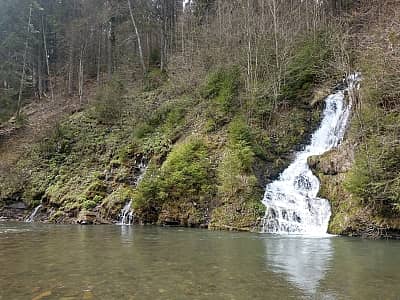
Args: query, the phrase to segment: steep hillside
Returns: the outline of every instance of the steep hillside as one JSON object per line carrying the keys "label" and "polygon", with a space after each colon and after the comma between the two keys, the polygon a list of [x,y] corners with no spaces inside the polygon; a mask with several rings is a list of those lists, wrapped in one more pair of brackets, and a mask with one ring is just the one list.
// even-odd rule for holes
{"label": "steep hillside", "polygon": [[[244,91],[241,70],[237,67],[212,69],[192,92],[182,92],[173,80],[161,77],[157,72],[150,73],[144,92],[141,88],[125,88],[121,80],[115,79],[99,90],[87,108],[60,122],[48,136],[32,146],[20,159],[10,174],[2,173],[1,194],[6,211],[12,211],[12,202],[23,201],[29,209],[42,204],[38,219],[60,222],[90,221],[97,223],[115,222],[122,207],[132,199],[136,222],[249,230],[257,227],[265,209],[260,202],[265,184],[275,177],[291,161],[291,153],[303,143],[319,122],[320,107],[318,103],[311,107],[310,100],[319,98],[314,80],[321,71],[330,72],[324,65],[327,57],[320,55],[320,47],[329,46],[329,42],[322,34],[319,40],[311,41],[305,40],[297,46],[299,51],[288,72],[309,68],[310,73],[297,75],[304,83],[301,87],[288,82],[285,89],[288,94],[284,105],[280,105],[273,114],[267,111],[262,98],[251,107],[243,106]],[[148,166],[144,174],[140,173],[139,166],[142,162]],[[249,108],[254,111],[250,123],[246,113]],[[135,183],[140,174],[143,178],[136,188]],[[312,66],[306,53],[315,58]],[[267,127],[262,126],[264,118],[269,118]],[[317,62],[322,69],[313,65]],[[294,98],[297,102],[287,102]],[[156,88],[152,83],[157,82]]]}
{"label": "steep hillside", "polygon": [[[372,237],[397,237],[400,229],[400,179],[398,169],[400,162],[399,91],[398,87],[400,39],[395,21],[400,10],[398,1],[371,1],[365,4],[358,1],[283,1],[277,6],[256,1],[244,8],[239,1],[196,1],[183,12],[172,5],[170,16],[153,17],[160,12],[156,3],[141,8],[150,18],[140,19],[139,26],[146,34],[139,35],[134,13],[112,1],[116,11],[88,2],[74,8],[79,12],[62,31],[65,41],[71,36],[70,62],[51,57],[50,67],[63,66],[55,77],[51,79],[47,60],[47,92],[56,92],[58,101],[36,102],[17,111],[18,126],[3,126],[0,130],[0,217],[23,220],[40,204],[36,220],[60,223],[116,223],[123,208],[131,210],[136,223],[204,227],[215,229],[258,230],[266,209],[261,202],[266,184],[274,180],[293,159],[293,153],[302,148],[321,120],[322,100],[351,72],[360,71],[362,75],[361,89],[353,95],[353,113],[346,137],[341,146],[320,157],[311,157],[308,162],[321,182],[320,195],[332,202],[331,233]],[[81,53],[73,48],[77,32],[87,32],[85,17],[91,4],[100,15],[87,21],[102,26],[110,19],[110,34],[105,37],[100,29],[98,41],[91,33],[87,42],[80,35]],[[42,78],[31,67],[24,93],[45,92],[34,85]],[[58,23],[66,18],[64,9],[55,5],[48,26],[58,30]],[[32,61],[30,65],[43,69],[42,40],[35,38],[33,53],[39,52],[38,62]],[[18,80],[14,77],[13,86],[0,89],[1,95],[13,91],[12,99],[17,97]],[[66,53],[63,40],[51,44],[53,48]],[[45,27],[35,12],[33,26]],[[133,43],[129,26],[135,26],[135,38]],[[145,35],[147,43],[144,51],[140,41]],[[160,20],[169,20],[168,26],[159,26]],[[131,56],[129,43],[138,48]],[[21,82],[23,87],[25,73],[23,69]],[[99,58],[93,60],[86,51]]]}

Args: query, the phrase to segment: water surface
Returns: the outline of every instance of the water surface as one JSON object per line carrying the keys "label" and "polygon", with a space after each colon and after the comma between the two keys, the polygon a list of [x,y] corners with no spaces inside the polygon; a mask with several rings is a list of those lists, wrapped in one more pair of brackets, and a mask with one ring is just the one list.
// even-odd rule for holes
{"label": "water surface", "polygon": [[307,238],[245,233],[217,232],[192,229],[129,226],[83,226],[0,223],[0,300],[19,299],[144,299],[324,299],[400,299],[400,243],[396,241],[371,241],[339,237],[323,238]]}

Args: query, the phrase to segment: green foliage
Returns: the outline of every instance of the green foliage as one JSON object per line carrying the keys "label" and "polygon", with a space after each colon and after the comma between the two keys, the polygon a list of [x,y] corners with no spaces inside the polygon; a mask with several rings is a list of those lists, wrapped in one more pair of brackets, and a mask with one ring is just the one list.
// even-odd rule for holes
{"label": "green foliage", "polygon": [[45,139],[38,144],[38,151],[40,156],[47,159],[52,158],[61,158],[68,154],[71,150],[71,137],[72,139],[71,133],[66,126],[62,125],[61,123],[57,123],[55,127],[51,133],[48,138]]}
{"label": "green foliage", "polygon": [[82,207],[86,210],[89,210],[95,208],[97,204],[95,201],[91,200],[86,200],[82,203]]}
{"label": "green foliage", "polygon": [[153,68],[160,66],[161,62],[161,58],[160,49],[158,48],[153,48],[152,50],[151,48],[149,60],[150,64]]}
{"label": "green foliage", "polygon": [[227,113],[233,111],[237,103],[235,103],[235,99],[237,95],[239,86],[239,81],[240,73],[238,68],[236,67],[229,69],[219,69],[213,72],[209,75],[205,84],[202,88],[201,93],[204,98],[212,100],[222,112]]}
{"label": "green foliage", "polygon": [[236,118],[230,123],[228,131],[228,146],[224,153],[223,159],[218,168],[219,188],[219,192],[222,198],[225,199],[240,198],[242,201],[255,200],[251,198],[257,193],[257,179],[252,173],[252,169],[255,159],[255,154],[251,145],[252,141],[250,130],[242,118]]}
{"label": "green foliage", "polygon": [[133,138],[143,153],[164,154],[170,151],[173,139],[175,141],[182,132],[182,128],[185,124],[185,118],[191,103],[190,99],[183,98],[178,100],[166,103],[153,112],[146,120],[138,124],[134,129]]}
{"label": "green foliage", "polygon": [[96,94],[94,105],[94,115],[100,122],[105,123],[113,123],[120,119],[122,111],[123,106],[122,99],[125,89],[123,82],[117,78],[113,78],[111,81],[107,82],[107,84],[99,88]]}
{"label": "green foliage", "polygon": [[10,119],[10,117],[14,114],[15,114],[17,107],[17,101],[15,97],[15,93],[11,90],[0,89],[0,123],[4,122]]}
{"label": "green foliage", "polygon": [[229,143],[232,145],[239,143],[243,143],[247,145],[250,145],[252,141],[252,137],[250,129],[246,123],[243,117],[240,116],[231,121],[230,125],[229,123],[228,132]]}
{"label": "green foliage", "polygon": [[160,68],[153,68],[147,72],[144,79],[144,91],[151,91],[156,89],[160,87],[167,79],[167,75],[164,71],[163,73]]}
{"label": "green foliage", "polygon": [[395,59],[387,56],[378,48],[372,48],[362,54],[361,63],[363,67],[362,96],[359,100],[361,102],[353,120],[350,133],[352,138],[358,141],[359,145],[356,150],[355,162],[345,181],[345,188],[359,199],[364,206],[373,208],[378,215],[386,217],[396,216],[400,211],[400,175],[399,171],[400,161],[400,145],[399,141],[400,131],[400,123],[399,104],[400,90],[398,86],[398,70]]}
{"label": "green foliage", "polygon": [[151,207],[156,209],[161,207],[162,203],[169,201],[192,201],[201,202],[202,199],[211,197],[212,193],[212,172],[210,162],[208,156],[209,155],[206,143],[201,139],[193,137],[175,146],[159,170],[153,162],[149,167],[144,178],[140,183],[134,195],[134,208],[141,210],[145,210]]}
{"label": "green foliage", "polygon": [[90,183],[90,184],[87,188],[84,193],[84,197],[87,199],[90,199],[96,202],[100,202],[104,197],[106,195],[107,189],[107,188],[103,182],[104,181],[102,181],[98,179],[94,179],[94,181]]}
{"label": "green foliage", "polygon": [[326,78],[327,67],[330,59],[332,56],[332,49],[329,37],[327,33],[321,33],[315,37],[311,37],[301,42],[299,46],[295,47],[295,56],[289,64],[285,76],[285,81],[281,93],[280,100],[289,100],[295,103],[304,103],[311,95],[312,87],[321,82]]}
{"label": "green foliage", "polygon": [[252,144],[252,135],[249,128],[242,117],[237,117],[229,124],[228,133],[228,144],[223,154],[223,158],[218,167],[217,173],[218,177],[218,196],[220,204],[213,212],[210,226],[213,228],[242,228],[251,229],[255,227],[258,219],[264,214],[265,208],[261,202],[262,191],[258,185],[258,181],[253,171],[253,167],[256,159]]}
{"label": "green foliage", "polygon": [[382,137],[373,137],[368,140],[368,146],[358,151],[354,165],[345,183],[347,190],[358,197],[364,204],[369,205],[376,209],[383,214],[388,213],[392,210],[400,211],[400,175],[399,171],[400,161],[400,144],[395,141],[394,144],[388,141],[383,141]]}

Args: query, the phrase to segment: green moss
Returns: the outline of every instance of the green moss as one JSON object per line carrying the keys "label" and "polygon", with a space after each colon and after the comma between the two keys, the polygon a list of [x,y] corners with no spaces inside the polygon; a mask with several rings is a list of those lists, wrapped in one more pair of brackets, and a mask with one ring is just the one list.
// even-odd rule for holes
{"label": "green moss", "polygon": [[175,146],[159,170],[153,162],[149,167],[144,178],[140,183],[134,195],[134,206],[142,215],[147,213],[149,209],[159,211],[164,203],[185,200],[185,202],[193,201],[197,203],[204,202],[206,198],[210,198],[213,192],[212,183],[213,177],[210,162],[208,158],[208,148],[204,140],[193,137]]}
{"label": "green moss", "polygon": [[218,192],[219,206],[213,212],[210,228],[252,228],[256,225],[259,218],[265,211],[261,202],[262,192],[258,185],[258,181],[253,172],[252,168],[255,161],[255,154],[252,147],[253,141],[252,135],[249,128],[242,117],[234,119],[229,125],[228,132],[228,144],[223,154],[222,160],[218,167]]}

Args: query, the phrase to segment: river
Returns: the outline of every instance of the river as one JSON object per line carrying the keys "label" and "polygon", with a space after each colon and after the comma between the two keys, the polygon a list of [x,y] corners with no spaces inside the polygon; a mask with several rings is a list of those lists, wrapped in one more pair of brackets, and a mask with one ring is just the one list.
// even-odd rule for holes
{"label": "river", "polygon": [[168,228],[148,226],[89,226],[10,223],[0,223],[0,300],[19,299],[142,299],[299,299],[400,299],[400,243],[396,241],[375,241],[338,237],[310,238],[302,236],[285,236],[251,233],[217,232],[198,229]]}

